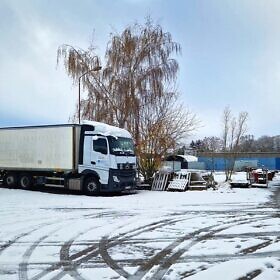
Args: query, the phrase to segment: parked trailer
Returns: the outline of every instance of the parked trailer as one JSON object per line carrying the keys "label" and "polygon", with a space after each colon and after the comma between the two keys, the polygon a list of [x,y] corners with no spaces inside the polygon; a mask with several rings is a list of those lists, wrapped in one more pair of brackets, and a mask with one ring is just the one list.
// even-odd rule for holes
{"label": "parked trailer", "polygon": [[75,124],[20,127],[0,128],[0,177],[3,181],[3,185],[10,187],[19,187],[23,189],[28,189],[34,186],[39,189],[44,186],[49,187],[60,187],[72,190],[79,190],[89,195],[101,192],[120,192],[134,189],[136,184],[136,158],[134,152],[134,146],[132,138],[129,131],[97,122],[85,122],[80,125]]}

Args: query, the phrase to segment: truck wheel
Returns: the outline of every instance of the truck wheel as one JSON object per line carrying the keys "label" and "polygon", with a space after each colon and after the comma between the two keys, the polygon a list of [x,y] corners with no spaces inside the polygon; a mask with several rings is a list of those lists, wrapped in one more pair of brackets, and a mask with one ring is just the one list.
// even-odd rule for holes
{"label": "truck wheel", "polygon": [[14,173],[9,173],[5,176],[4,181],[4,185],[8,187],[9,188],[13,188],[17,187],[18,179],[16,174]]}
{"label": "truck wheel", "polygon": [[26,174],[22,174],[19,179],[19,184],[20,188],[25,189],[30,189],[32,187],[33,183],[32,177],[30,175]]}
{"label": "truck wheel", "polygon": [[99,193],[100,187],[99,181],[94,177],[90,177],[86,179],[84,185],[84,193],[87,195],[95,195]]}

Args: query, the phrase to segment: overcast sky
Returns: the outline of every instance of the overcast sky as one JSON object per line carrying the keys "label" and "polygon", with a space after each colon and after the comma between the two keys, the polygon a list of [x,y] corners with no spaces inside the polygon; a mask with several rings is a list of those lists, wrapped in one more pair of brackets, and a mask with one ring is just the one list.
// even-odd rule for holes
{"label": "overcast sky", "polygon": [[180,67],[178,85],[183,102],[201,119],[201,126],[195,137],[200,137],[221,134],[221,115],[225,106],[230,106],[235,113],[245,110],[250,114],[249,133],[256,136],[280,134],[280,20],[280,0],[187,0],[175,1],[163,0],[43,0],[0,0],[0,126],[40,124],[66,123],[74,110],[78,89],[67,76],[62,67],[56,67],[56,53],[58,46],[65,43],[86,49],[93,38],[99,54],[102,58],[111,31],[121,31],[124,27],[136,21],[143,23],[148,14],[167,31],[171,32],[174,40],[182,45],[182,55],[177,57]]}

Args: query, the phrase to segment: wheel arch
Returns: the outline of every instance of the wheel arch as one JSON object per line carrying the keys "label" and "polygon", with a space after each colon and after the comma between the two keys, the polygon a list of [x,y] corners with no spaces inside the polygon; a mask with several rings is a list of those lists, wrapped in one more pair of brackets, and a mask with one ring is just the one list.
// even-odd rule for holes
{"label": "wheel arch", "polygon": [[[96,195],[100,193],[100,187],[101,185],[98,174],[95,172],[87,172],[89,173],[85,173],[81,180],[82,188],[83,193],[84,193],[87,195]],[[90,190],[90,187],[88,186],[93,185],[91,184],[95,185],[95,188]]]}
{"label": "wheel arch", "polygon": [[84,185],[84,184],[86,180],[90,177],[94,177],[95,178],[100,182],[100,177],[98,173],[96,171],[88,169],[86,169],[82,171],[81,174],[81,184],[83,189]]}

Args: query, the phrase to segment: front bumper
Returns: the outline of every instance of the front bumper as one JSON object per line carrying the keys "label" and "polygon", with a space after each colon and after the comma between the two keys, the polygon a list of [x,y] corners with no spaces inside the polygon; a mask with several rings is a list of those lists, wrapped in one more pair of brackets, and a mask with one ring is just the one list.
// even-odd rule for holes
{"label": "front bumper", "polygon": [[136,188],[136,170],[134,169],[109,169],[109,176],[108,185],[102,185],[101,187],[101,191],[108,192],[118,192],[135,190]]}

